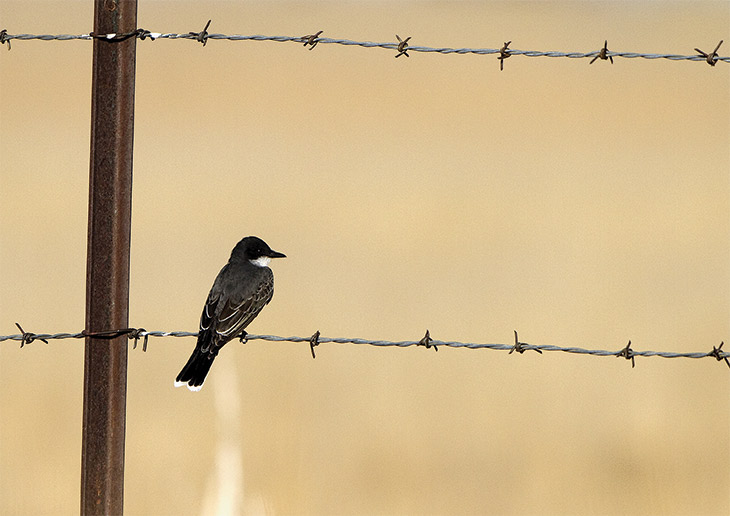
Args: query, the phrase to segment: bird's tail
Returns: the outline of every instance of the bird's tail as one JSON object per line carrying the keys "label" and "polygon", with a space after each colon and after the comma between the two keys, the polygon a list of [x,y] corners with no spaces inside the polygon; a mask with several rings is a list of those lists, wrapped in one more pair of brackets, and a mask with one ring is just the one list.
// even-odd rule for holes
{"label": "bird's tail", "polygon": [[209,353],[201,353],[200,349],[196,348],[193,352],[188,361],[176,378],[175,387],[179,387],[185,385],[192,391],[199,391],[202,387],[216,355]]}

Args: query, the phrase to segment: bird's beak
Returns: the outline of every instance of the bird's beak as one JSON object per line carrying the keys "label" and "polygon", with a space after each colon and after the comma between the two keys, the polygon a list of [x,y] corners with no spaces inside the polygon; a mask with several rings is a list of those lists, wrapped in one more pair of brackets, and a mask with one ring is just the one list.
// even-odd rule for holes
{"label": "bird's beak", "polygon": [[285,258],[286,256],[285,254],[278,252],[272,250],[270,255],[269,253],[269,257],[272,258]]}

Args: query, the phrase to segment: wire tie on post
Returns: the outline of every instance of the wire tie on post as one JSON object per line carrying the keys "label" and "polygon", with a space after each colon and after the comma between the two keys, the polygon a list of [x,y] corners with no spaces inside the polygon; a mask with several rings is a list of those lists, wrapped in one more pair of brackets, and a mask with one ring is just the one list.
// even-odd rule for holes
{"label": "wire tie on post", "polygon": [[311,353],[314,360],[316,358],[314,348],[319,345],[319,342],[320,332],[318,329],[310,338],[309,340]]}
{"label": "wire tie on post", "polygon": [[511,43],[511,41],[503,43],[505,44],[500,48],[500,56],[499,54],[498,59],[500,62],[500,71],[502,71],[503,70],[503,66],[504,60],[508,58],[512,55],[508,47]]}
{"label": "wire tie on post", "polygon": [[722,44],[724,40],[720,40],[720,41],[712,53],[708,54],[697,48],[693,49],[698,52],[700,56],[705,58],[706,61],[709,65],[714,67],[718,59],[717,52]]}
{"label": "wire tie on post", "polygon": [[197,33],[195,32],[188,32],[189,36],[193,36],[196,41],[201,42],[205,46],[207,42],[209,35],[207,31],[210,25],[212,20],[209,20],[202,31]]}
{"label": "wire tie on post", "polygon": [[398,58],[402,55],[406,55],[404,56],[409,57],[409,55],[407,52],[408,42],[411,38],[410,36],[403,40],[396,34],[396,38],[397,38],[399,42],[397,46],[398,54],[394,57]]}
{"label": "wire tie on post", "polygon": [[6,43],[8,44],[8,50],[10,50],[11,46],[10,42],[11,38],[7,35],[7,31],[6,29],[2,29],[1,31],[0,29],[0,45]]}
{"label": "wire tie on post", "polygon": [[15,325],[20,331],[22,335],[21,343],[20,347],[21,349],[24,345],[32,343],[36,339],[40,340],[47,344],[49,343],[46,339],[37,337],[37,335],[33,333],[24,331],[20,324],[16,322]]}
{"label": "wire tie on post", "polygon": [[611,64],[613,64],[613,60],[612,56],[608,54],[609,51],[607,47],[607,40],[604,41],[604,45],[603,47],[595,57],[591,60],[589,64],[593,64],[599,58],[603,60],[610,60]]}
{"label": "wire tie on post", "polygon": [[724,340],[717,348],[713,346],[713,350],[708,354],[711,356],[715,357],[718,361],[722,361],[724,360],[726,364],[730,367],[730,361],[728,361],[728,357],[727,356],[723,356],[722,348],[724,344]]}
{"label": "wire tie on post", "polygon": [[301,39],[303,42],[305,47],[311,44],[310,51],[314,49],[318,42],[319,36],[324,32],[321,30],[316,33],[311,35],[302,36]]}
{"label": "wire tie on post", "polygon": [[88,337],[100,339],[106,339],[111,340],[123,336],[128,335],[136,330],[133,328],[123,328],[125,329],[111,330],[107,330],[95,332],[88,332],[85,330],[81,332],[84,337]]}
{"label": "wire tie on post", "polygon": [[635,366],[635,362],[634,358],[635,354],[631,347],[631,342],[629,339],[627,346],[620,351],[615,355],[618,357],[623,357],[632,362],[632,368],[636,367]]}
{"label": "wire tie on post", "polygon": [[137,38],[139,34],[139,29],[137,29],[133,31],[128,33],[118,34],[113,38],[113,41],[124,41],[130,38]]}
{"label": "wire tie on post", "polygon": [[133,338],[134,342],[133,349],[136,349],[139,339],[143,337],[143,343],[142,348],[143,352],[147,351],[148,338],[149,336],[144,328],[140,328],[132,330],[128,335],[128,339],[132,340]]}
{"label": "wire tie on post", "polygon": [[423,338],[416,344],[419,346],[425,346],[427,350],[428,349],[432,347],[437,351],[438,351],[438,349],[437,345],[430,343],[434,341],[433,340],[430,335],[430,333],[428,329],[427,329],[425,334]]}
{"label": "wire tie on post", "polygon": [[95,34],[94,32],[90,32],[89,35],[91,38],[109,41],[112,42],[117,42],[124,41],[132,37],[137,37],[140,29],[131,32],[118,34],[119,33],[100,34],[102,35]]}

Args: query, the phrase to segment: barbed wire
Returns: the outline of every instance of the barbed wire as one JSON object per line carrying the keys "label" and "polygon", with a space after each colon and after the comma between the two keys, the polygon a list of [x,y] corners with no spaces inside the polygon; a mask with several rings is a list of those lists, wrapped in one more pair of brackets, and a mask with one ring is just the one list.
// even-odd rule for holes
{"label": "barbed wire", "polygon": [[[258,340],[280,342],[309,343],[313,359],[315,356],[314,347],[326,343],[368,345],[380,347],[399,347],[422,346],[428,349],[433,348],[437,351],[440,346],[458,348],[498,350],[521,353],[532,350],[540,354],[544,351],[556,351],[593,356],[613,356],[627,358],[635,366],[634,360],[636,356],[670,358],[690,358],[695,359],[712,357],[719,361],[724,361],[730,368],[730,353],[722,351],[724,341],[717,347],[713,346],[710,352],[695,352],[681,353],[649,350],[639,351],[631,348],[631,341],[621,350],[615,351],[546,345],[534,345],[519,341],[518,332],[514,330],[514,344],[494,344],[436,340],[431,338],[430,333],[427,329],[424,337],[417,341],[402,341],[374,340],[358,338],[322,337],[318,330],[311,337],[263,335],[249,334],[245,332],[239,337],[241,341]],[[128,328],[97,332],[57,333],[33,333],[24,331],[20,325],[16,323],[21,333],[17,334],[0,336],[0,341],[20,341],[20,348],[37,340],[44,341],[47,345],[49,340],[76,339],[88,337],[103,339],[111,339],[125,336],[134,341],[134,350],[139,340],[143,340],[142,350],[147,351],[148,337],[198,337],[198,332],[178,331],[148,331],[143,328]]]}
{"label": "barbed wire", "polygon": [[542,51],[512,49],[508,47],[512,42],[505,42],[501,48],[463,48],[412,46],[409,42],[411,37],[403,39],[396,35],[397,42],[377,42],[321,37],[321,30],[313,34],[302,36],[228,35],[208,32],[210,19],[201,32],[173,33],[153,32],[140,28],[130,32],[122,33],[98,34],[93,33],[73,35],[69,34],[8,34],[6,29],[0,30],[0,44],[7,43],[10,51],[10,40],[36,40],[49,41],[92,40],[96,39],[114,42],[123,41],[133,37],[143,40],[169,39],[173,40],[186,39],[200,42],[204,47],[209,40],[248,41],[266,41],[302,43],[312,51],[318,44],[333,44],[366,48],[379,48],[397,51],[395,58],[402,56],[409,57],[409,52],[437,53],[445,55],[458,54],[490,55],[497,54],[501,71],[504,66],[504,60],[513,56],[538,57],[560,57],[576,59],[591,58],[590,65],[598,59],[609,60],[613,65],[613,58],[622,58],[665,59],[673,61],[704,61],[713,67],[718,62],[730,63],[730,57],[720,57],[717,52],[724,41],[719,42],[713,51],[708,53],[695,47],[696,55],[687,55],[609,51],[607,41],[600,50],[587,52]]}

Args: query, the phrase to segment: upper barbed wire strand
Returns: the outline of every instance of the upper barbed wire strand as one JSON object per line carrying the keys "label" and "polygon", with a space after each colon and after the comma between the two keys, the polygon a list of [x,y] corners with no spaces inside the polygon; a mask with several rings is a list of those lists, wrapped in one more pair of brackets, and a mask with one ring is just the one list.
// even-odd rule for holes
{"label": "upper barbed wire strand", "polygon": [[[191,40],[266,41],[306,43],[309,36],[225,35],[227,34],[201,32],[177,33],[157,33],[142,29],[138,29],[128,33],[98,35],[93,33],[76,35],[68,34],[41,34],[8,34],[6,29],[3,34],[2,43],[8,43],[12,40],[31,40],[56,41],[106,39],[112,41],[123,40],[133,36],[143,39],[187,39]],[[606,57],[620,57],[630,59],[640,58],[647,59],[665,59],[675,61],[705,61],[711,64],[718,62],[730,63],[730,57],[717,56],[717,47],[714,52],[691,55],[626,52],[611,51],[606,53]],[[499,55],[503,50],[497,48],[461,48],[413,46],[407,45],[407,51],[412,52],[451,54]],[[594,58],[601,54],[601,50],[586,52],[520,50],[509,48],[510,56],[521,55],[527,57],[560,57],[576,59],[585,58]],[[385,42],[357,41],[346,39],[317,37],[311,39],[312,43],[331,44],[369,48],[380,48],[392,50],[399,50],[399,42]]]}

